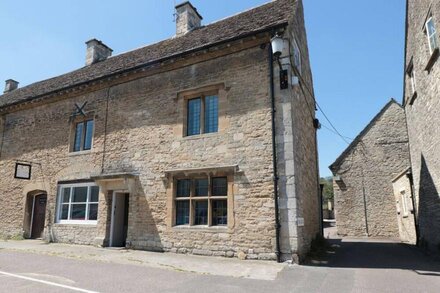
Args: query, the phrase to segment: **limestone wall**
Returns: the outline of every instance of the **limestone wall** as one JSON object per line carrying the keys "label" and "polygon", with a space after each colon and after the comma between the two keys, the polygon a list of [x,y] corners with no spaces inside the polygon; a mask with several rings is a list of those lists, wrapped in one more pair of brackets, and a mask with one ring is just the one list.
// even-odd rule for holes
{"label": "limestone wall", "polygon": [[[24,160],[38,163],[32,171],[34,180],[44,180],[48,187],[47,231],[54,241],[89,244],[94,242],[96,228],[57,224],[53,225],[58,181],[85,179],[96,173],[130,172],[139,174],[137,192],[130,195],[130,203],[128,241],[133,248],[235,256],[240,252],[247,254],[249,258],[275,259],[274,242],[275,233],[272,170],[272,157],[270,103],[268,81],[267,51],[257,46],[238,53],[128,82],[67,99],[6,115],[4,142],[0,164],[0,200],[2,207],[0,218],[0,231],[9,235],[22,233],[26,195],[22,192],[30,182],[13,179],[15,160]],[[178,229],[167,225],[167,196],[163,178],[166,169],[238,164],[242,173],[235,175],[233,199],[234,226],[230,228]],[[226,98],[221,110],[224,116],[223,132],[187,138],[174,130],[183,124],[179,117],[178,92],[196,88],[219,83],[224,86]],[[70,118],[75,109],[75,103],[81,104],[87,101],[86,112],[95,117],[95,128],[93,148],[89,153],[69,153],[69,140]],[[104,152],[104,131],[108,133]]]}
{"label": "limestone wall", "polygon": [[393,189],[392,180],[409,166],[408,141],[406,130],[404,109],[394,102],[390,102],[379,117],[370,124],[363,136],[359,139],[333,171],[335,176],[339,176],[340,180],[334,182],[335,194],[335,208],[337,229],[339,235],[361,237],[366,236],[399,238],[399,233],[397,219],[397,213]]}
{"label": "limestone wall", "polygon": [[420,245],[437,252],[440,244],[440,200],[439,196],[440,186],[440,146],[439,142],[440,134],[440,128],[438,124],[440,104],[439,96],[440,90],[440,79],[439,60],[435,59],[431,69],[425,70],[431,57],[429,50],[427,37],[423,29],[424,23],[429,14],[433,16],[437,30],[437,39],[439,39],[440,23],[440,1],[424,1],[408,0],[408,8],[407,45],[405,66],[409,65],[412,59],[415,74],[417,95],[414,100],[409,77],[405,74],[405,92],[404,96],[406,104],[405,108],[407,119],[410,143],[411,159],[411,165],[414,178],[414,187],[420,235]]}
{"label": "limestone wall", "polygon": [[410,244],[416,244],[415,216],[415,210],[413,204],[413,194],[411,188],[410,181],[408,177],[408,170],[407,170],[393,180],[393,187],[395,198],[399,231],[401,241]]}

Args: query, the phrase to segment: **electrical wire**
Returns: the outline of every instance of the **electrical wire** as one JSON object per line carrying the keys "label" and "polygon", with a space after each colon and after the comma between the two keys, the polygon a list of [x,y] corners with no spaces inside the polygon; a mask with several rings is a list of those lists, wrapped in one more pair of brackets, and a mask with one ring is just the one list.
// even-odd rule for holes
{"label": "electrical wire", "polygon": [[[314,95],[310,89],[307,85],[307,84],[304,80],[299,72],[296,67],[291,64],[291,66],[296,75],[300,80],[300,87],[304,95],[306,95],[304,89],[305,88],[310,96],[315,102],[315,104],[324,117],[328,122],[333,130],[343,141],[349,145],[351,143],[346,139],[346,137],[341,134],[330,120],[319,104],[314,97]],[[306,97],[306,102],[309,108],[309,102],[308,104],[307,99]],[[302,85],[304,85],[304,88],[303,87]]]}
{"label": "electrical wire", "polygon": [[[333,133],[334,134],[338,135],[338,133],[336,132],[331,128],[322,123],[321,122],[321,126],[327,130]],[[353,141],[355,139],[345,136],[343,137],[349,140]]]}

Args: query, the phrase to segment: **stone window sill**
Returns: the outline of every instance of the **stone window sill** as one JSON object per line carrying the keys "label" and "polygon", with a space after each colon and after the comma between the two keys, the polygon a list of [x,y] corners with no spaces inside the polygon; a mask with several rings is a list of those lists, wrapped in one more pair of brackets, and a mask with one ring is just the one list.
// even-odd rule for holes
{"label": "stone window sill", "polygon": [[60,226],[58,227],[67,226],[84,227],[96,227],[97,225],[97,221],[85,221],[81,223],[79,222],[73,222],[65,221],[67,222],[62,222],[54,223],[55,226]]}
{"label": "stone window sill", "polygon": [[430,71],[437,60],[439,56],[439,48],[436,48],[432,53],[425,68],[425,70],[429,72]]}
{"label": "stone window sill", "polygon": [[222,233],[229,233],[230,231],[227,226],[210,226],[212,227],[206,226],[194,226],[184,225],[180,225],[178,226],[174,226],[173,225],[172,230],[177,231],[199,232],[203,232]]}
{"label": "stone window sill", "polygon": [[92,150],[86,150],[86,151],[70,152],[69,152],[68,156],[71,157],[77,156],[86,155],[94,153],[94,151]]}
{"label": "stone window sill", "polygon": [[219,136],[219,132],[214,132],[216,133],[208,133],[196,135],[186,136],[182,137],[182,140],[196,140],[206,138],[210,138],[214,137]]}

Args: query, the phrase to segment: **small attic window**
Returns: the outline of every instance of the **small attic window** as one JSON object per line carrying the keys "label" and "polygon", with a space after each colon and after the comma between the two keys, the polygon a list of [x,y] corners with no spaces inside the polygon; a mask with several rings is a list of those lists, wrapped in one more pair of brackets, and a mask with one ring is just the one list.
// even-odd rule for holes
{"label": "small attic window", "polygon": [[434,52],[434,50],[438,49],[438,41],[435,23],[433,18],[432,15],[427,19],[427,20],[425,24],[425,32],[427,36],[428,40],[430,54],[432,55]]}

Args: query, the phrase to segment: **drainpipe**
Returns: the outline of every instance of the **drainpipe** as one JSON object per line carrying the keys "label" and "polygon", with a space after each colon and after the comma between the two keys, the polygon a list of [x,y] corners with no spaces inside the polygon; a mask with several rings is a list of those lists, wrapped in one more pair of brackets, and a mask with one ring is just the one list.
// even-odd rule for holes
{"label": "drainpipe", "polygon": [[268,55],[270,79],[270,86],[271,108],[272,132],[272,140],[273,162],[273,177],[274,193],[275,215],[276,244],[276,250],[277,262],[280,263],[281,261],[280,238],[280,228],[281,228],[279,216],[278,188],[278,179],[277,164],[276,141],[276,134],[275,115],[276,111],[275,102],[275,97],[274,74],[274,70],[273,61],[274,63],[272,48],[271,43],[269,43],[268,50]]}

